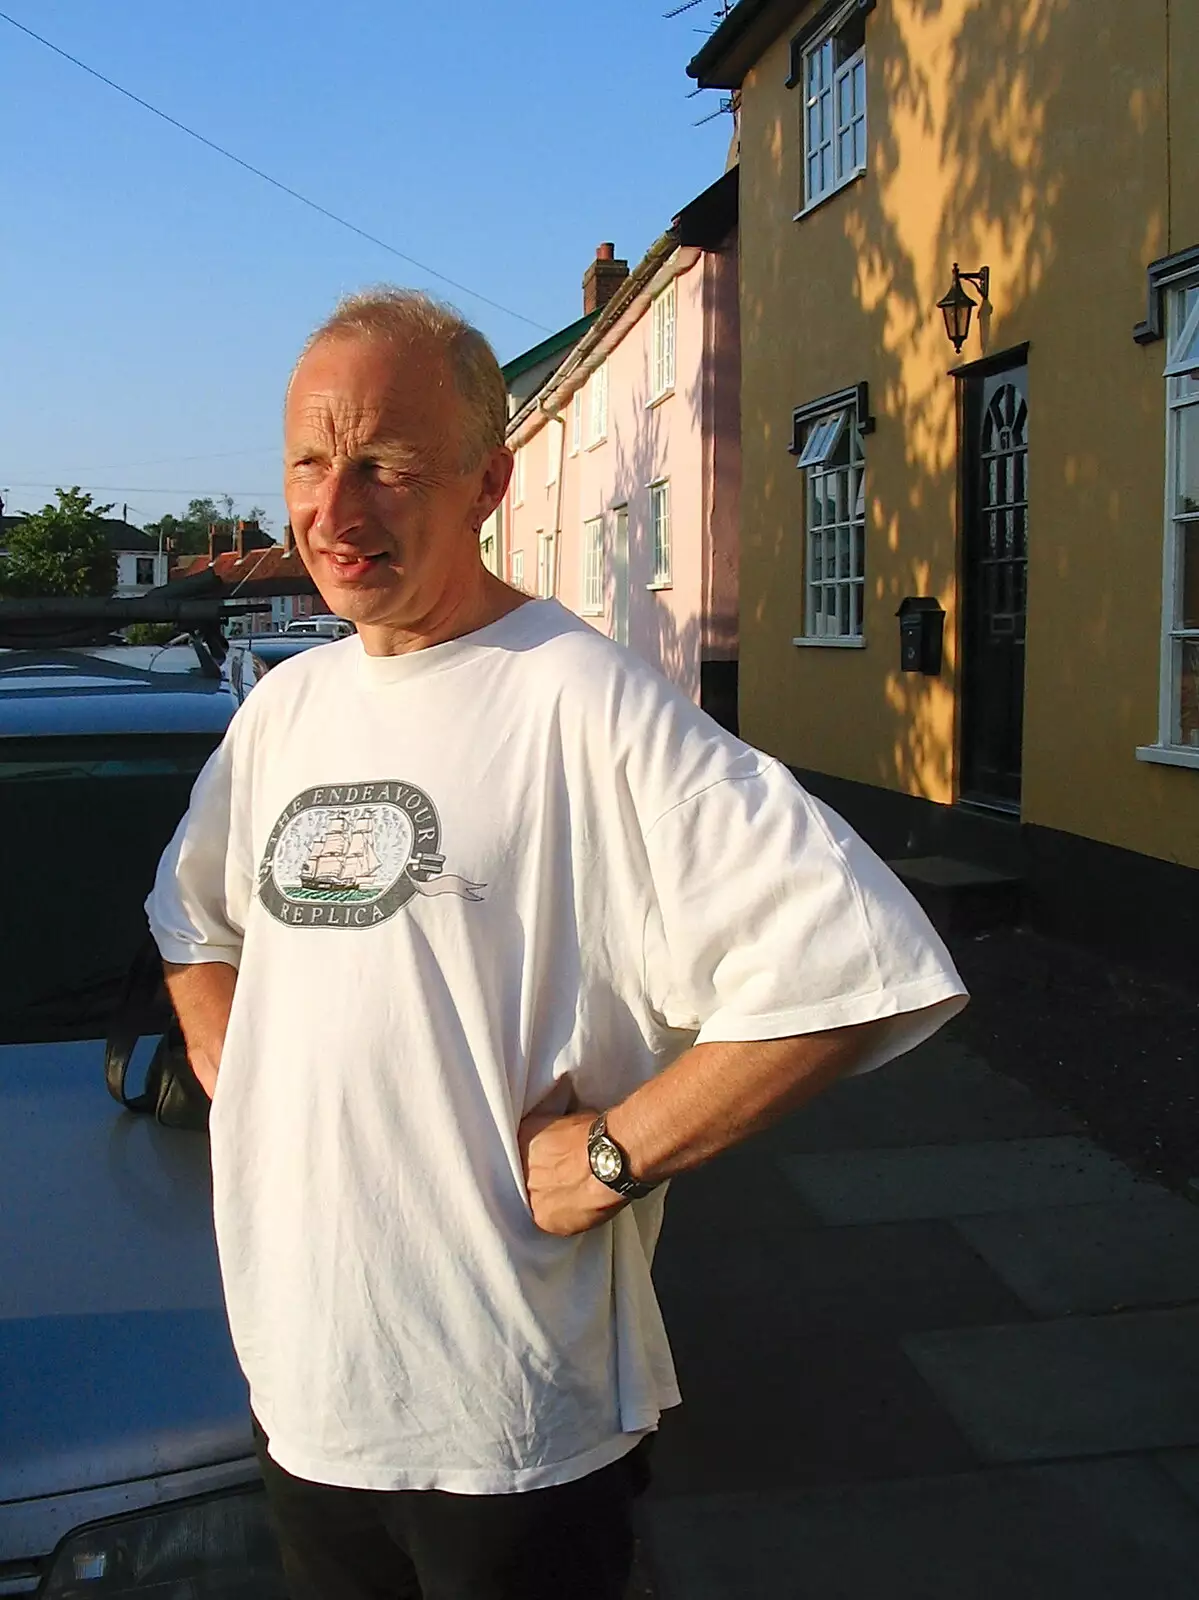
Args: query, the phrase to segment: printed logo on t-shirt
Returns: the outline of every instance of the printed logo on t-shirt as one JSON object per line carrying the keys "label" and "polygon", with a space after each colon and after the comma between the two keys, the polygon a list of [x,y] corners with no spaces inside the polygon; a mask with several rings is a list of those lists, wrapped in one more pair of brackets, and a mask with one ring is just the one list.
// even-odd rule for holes
{"label": "printed logo on t-shirt", "polygon": [[370,928],[387,920],[416,895],[434,896],[450,893],[472,901],[482,900],[483,885],[443,873],[445,858],[440,852],[441,825],[435,806],[423,791],[408,783],[399,780],[311,787],[295,797],[279,817],[268,840],[258,872],[257,892],[265,908],[280,922],[299,927]]}

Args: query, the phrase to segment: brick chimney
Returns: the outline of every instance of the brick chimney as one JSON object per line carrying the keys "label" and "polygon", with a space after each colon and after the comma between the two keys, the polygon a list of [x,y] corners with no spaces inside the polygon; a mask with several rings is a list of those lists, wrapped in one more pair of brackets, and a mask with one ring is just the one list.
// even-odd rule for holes
{"label": "brick chimney", "polygon": [[234,548],[239,560],[244,560],[251,552],[264,550],[274,545],[274,539],[261,529],[257,519],[244,519],[237,522],[234,537]]}
{"label": "brick chimney", "polygon": [[629,275],[628,260],[617,260],[614,256],[614,243],[606,242],[597,247],[596,258],[588,267],[583,278],[583,307],[585,316],[603,308],[607,304]]}
{"label": "brick chimney", "polygon": [[293,552],[295,548],[294,534],[289,520],[284,526],[282,543],[285,556],[290,556]]}
{"label": "brick chimney", "polygon": [[213,564],[221,554],[228,553],[233,547],[233,535],[229,524],[216,522],[209,525],[209,562]]}

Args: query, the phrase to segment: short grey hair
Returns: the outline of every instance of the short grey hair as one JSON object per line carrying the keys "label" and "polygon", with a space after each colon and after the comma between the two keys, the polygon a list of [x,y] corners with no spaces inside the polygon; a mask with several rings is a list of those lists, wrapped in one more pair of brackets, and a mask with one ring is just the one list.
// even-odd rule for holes
{"label": "short grey hair", "polygon": [[342,298],[332,315],[309,336],[299,359],[328,338],[347,337],[382,339],[399,347],[414,340],[428,341],[444,352],[464,408],[462,448],[462,470],[472,470],[492,448],[504,445],[508,414],[507,390],[496,355],[486,337],[451,306],[417,290],[381,285]]}

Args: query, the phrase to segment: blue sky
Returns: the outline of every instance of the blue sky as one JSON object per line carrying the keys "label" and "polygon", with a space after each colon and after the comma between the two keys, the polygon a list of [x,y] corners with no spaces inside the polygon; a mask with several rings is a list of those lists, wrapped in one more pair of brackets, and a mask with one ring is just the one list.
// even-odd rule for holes
{"label": "blue sky", "polygon": [[[413,257],[552,330],[581,314],[581,275],[603,239],[634,263],[684,203],[722,172],[731,128],[728,116],[692,126],[719,103],[712,93],[690,100],[684,69],[716,7],[706,0],[673,21],[661,16],[676,0],[611,0],[602,8],[562,0],[444,0],[439,4],[378,0],[0,0],[0,9],[174,117]],[[44,504],[57,483],[91,488],[140,522],[183,507],[192,494],[230,492],[242,510],[259,501],[280,528],[278,425],[281,390],[298,344],[342,292],[380,281],[411,283],[451,299],[487,333],[504,361],[544,335],[363,241],[225,161],[0,20],[0,374],[0,490],[10,511]]]}

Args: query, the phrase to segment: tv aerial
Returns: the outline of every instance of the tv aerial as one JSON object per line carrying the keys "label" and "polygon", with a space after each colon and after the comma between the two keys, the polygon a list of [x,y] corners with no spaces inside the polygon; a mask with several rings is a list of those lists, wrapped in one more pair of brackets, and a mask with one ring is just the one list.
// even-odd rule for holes
{"label": "tv aerial", "polygon": [[[711,13],[712,21],[708,28],[696,28],[694,31],[710,34],[727,18],[734,6],[736,0],[723,0],[722,4]],[[696,121],[692,126],[700,126],[736,109],[736,100],[732,97],[722,96],[717,109]],[[705,0],[683,0],[683,3],[663,14],[664,21],[672,19],[694,9],[698,5],[705,3]],[[698,86],[687,93],[686,98],[694,98],[706,91],[702,87]]]}

